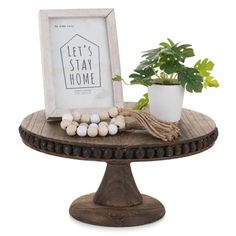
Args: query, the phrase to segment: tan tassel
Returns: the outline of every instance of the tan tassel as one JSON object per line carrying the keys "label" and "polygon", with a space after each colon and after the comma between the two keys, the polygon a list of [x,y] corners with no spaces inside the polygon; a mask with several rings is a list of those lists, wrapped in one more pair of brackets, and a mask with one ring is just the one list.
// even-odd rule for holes
{"label": "tan tassel", "polygon": [[154,116],[149,113],[142,111],[137,111],[129,109],[120,109],[119,114],[124,115],[122,116],[127,116],[135,118],[140,125],[153,136],[164,141],[171,141],[178,137],[180,134],[180,130],[178,127],[176,122],[170,122],[162,121],[158,119]]}

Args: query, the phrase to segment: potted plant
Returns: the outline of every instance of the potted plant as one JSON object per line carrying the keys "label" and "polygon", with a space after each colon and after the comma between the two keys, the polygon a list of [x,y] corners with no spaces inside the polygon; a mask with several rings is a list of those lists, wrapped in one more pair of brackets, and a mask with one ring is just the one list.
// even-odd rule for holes
{"label": "potted plant", "polygon": [[[198,60],[193,67],[187,66],[185,62],[187,58],[195,56],[194,52],[190,44],[184,44],[174,43],[170,38],[165,42],[161,42],[158,48],[146,51],[142,54],[143,59],[133,73],[128,76],[132,79],[129,84],[140,84],[148,87],[148,95],[146,94],[140,99],[135,108],[137,109],[141,109],[149,103],[150,113],[162,120],[173,122],[176,122],[180,120],[182,104],[185,90],[189,92],[202,92],[203,86],[204,88],[211,87],[218,87],[220,83],[210,74],[214,66],[213,62],[206,58],[202,60]],[[116,76],[113,80],[123,80],[120,76]]]}

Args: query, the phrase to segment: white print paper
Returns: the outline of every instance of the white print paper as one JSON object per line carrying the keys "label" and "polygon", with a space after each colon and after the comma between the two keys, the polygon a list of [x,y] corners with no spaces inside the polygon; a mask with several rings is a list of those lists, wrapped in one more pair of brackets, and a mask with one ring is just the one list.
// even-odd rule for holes
{"label": "white print paper", "polygon": [[59,109],[94,108],[111,107],[113,104],[113,94],[112,87],[111,68],[109,54],[107,33],[106,30],[105,19],[101,18],[68,18],[50,18],[50,45],[52,49],[52,62],[53,72],[52,76],[55,89],[55,93],[56,107]]}

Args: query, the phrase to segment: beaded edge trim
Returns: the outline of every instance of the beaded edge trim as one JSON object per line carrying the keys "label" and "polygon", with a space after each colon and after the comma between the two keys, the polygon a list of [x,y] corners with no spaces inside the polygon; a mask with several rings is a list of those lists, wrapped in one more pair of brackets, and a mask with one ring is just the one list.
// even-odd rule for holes
{"label": "beaded edge trim", "polygon": [[20,126],[19,131],[21,137],[24,143],[28,146],[39,151],[49,154],[59,156],[82,160],[101,161],[106,161],[106,162],[119,160],[128,161],[130,162],[135,161],[142,161],[161,160],[177,158],[192,155],[203,151],[209,148],[213,145],[216,140],[218,136],[218,129],[216,128],[209,134],[198,138],[194,140],[184,143],[174,144],[168,143],[165,145],[157,147],[153,146],[132,147],[107,147],[100,145],[95,146],[87,145],[75,145],[65,144],[58,142],[45,139],[46,138],[39,137],[27,131]]}

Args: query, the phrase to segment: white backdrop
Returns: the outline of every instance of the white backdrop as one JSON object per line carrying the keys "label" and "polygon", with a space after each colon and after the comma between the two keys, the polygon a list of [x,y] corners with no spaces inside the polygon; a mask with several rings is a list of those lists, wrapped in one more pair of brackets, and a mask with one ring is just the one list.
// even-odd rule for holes
{"label": "white backdrop", "polygon": [[[147,234],[191,236],[208,235],[223,235],[232,236],[236,234],[235,221],[236,204],[235,181],[236,177],[235,120],[235,65],[236,43],[235,25],[236,19],[234,1],[227,0],[209,1],[193,1],[185,0],[160,1],[154,0],[138,1],[88,0],[84,1],[76,0],[59,1],[51,0],[32,1],[28,0],[1,1],[0,27],[1,31],[0,41],[1,95],[1,124],[0,191],[0,235],[8,236],[17,235],[31,236],[54,235],[80,235],[89,233],[99,235],[140,235]],[[148,225],[130,228],[108,228],[83,224],[72,219],[68,213],[69,204],[77,197],[96,190],[103,175],[105,164],[101,163],[68,160],[46,155],[27,148],[21,141],[17,130],[22,119],[29,113],[44,108],[38,25],[38,9],[75,8],[95,8],[110,7],[115,8],[121,61],[122,75],[127,76],[139,61],[141,51],[155,47],[161,41],[169,37],[176,41],[193,44],[197,58],[208,57],[215,62],[215,75],[221,85],[218,89],[209,89],[200,94],[186,94],[183,106],[205,113],[214,119],[219,129],[219,137],[215,146],[206,152],[191,157],[168,161],[132,164],[134,176],[141,192],[151,195],[162,201],[166,208],[166,216],[158,222]],[[135,101],[146,91],[142,86],[132,87],[123,86],[125,100]]]}

